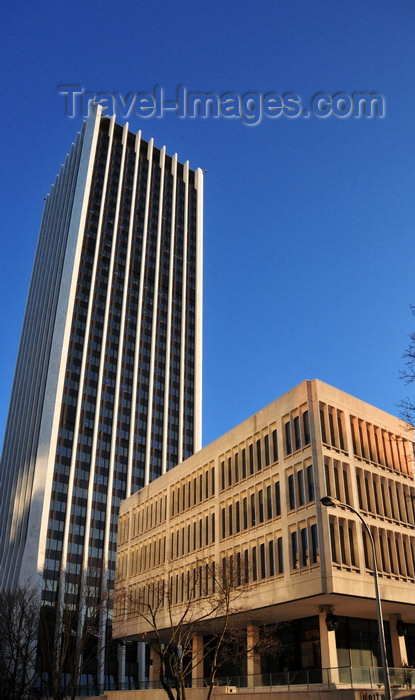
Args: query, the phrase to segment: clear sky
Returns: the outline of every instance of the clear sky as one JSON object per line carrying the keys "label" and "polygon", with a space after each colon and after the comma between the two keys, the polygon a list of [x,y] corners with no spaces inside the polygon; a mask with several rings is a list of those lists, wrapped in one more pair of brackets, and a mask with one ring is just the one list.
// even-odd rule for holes
{"label": "clear sky", "polygon": [[204,445],[304,380],[316,377],[394,414],[408,390],[398,379],[408,335],[414,328],[409,304],[414,301],[414,222],[415,6],[413,0],[267,0],[119,1],[8,2],[2,6],[0,53],[2,58],[1,163],[2,261],[0,287],[0,436],[4,429],[19,338],[44,199],[83,119],[80,115],[68,118],[59,85],[78,85],[93,93],[153,93],[156,85],[164,88],[165,99],[175,100],[177,85],[188,91],[239,96],[295,93],[307,111],[315,94],[381,93],[386,109],[383,118],[297,116],[264,117],[260,123],[249,126],[237,117],[182,118],[172,110],[161,117],[131,115],[130,126],[191,165],[205,169],[204,262]]}

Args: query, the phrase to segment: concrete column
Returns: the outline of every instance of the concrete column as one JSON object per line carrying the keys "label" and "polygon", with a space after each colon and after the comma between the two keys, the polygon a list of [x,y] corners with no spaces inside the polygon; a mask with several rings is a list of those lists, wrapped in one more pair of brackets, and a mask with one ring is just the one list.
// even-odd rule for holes
{"label": "concrete column", "polygon": [[150,688],[154,687],[150,684],[158,682],[160,679],[160,658],[156,651],[151,646],[150,653],[150,661],[149,676]]}
{"label": "concrete column", "polygon": [[393,662],[393,666],[396,668],[400,668],[404,665],[408,665],[408,660],[407,653],[405,636],[399,636],[397,630],[397,623],[402,617],[398,614],[391,614],[389,617],[389,622],[391,642]]}
{"label": "concrete column", "polygon": [[122,690],[126,689],[125,684],[125,676],[126,654],[126,647],[124,642],[121,646],[118,642],[117,649],[118,675],[118,679],[119,689]]}
{"label": "concrete column", "polygon": [[[326,609],[319,611],[319,627],[320,635],[321,657],[322,669],[332,669],[328,672],[329,674],[328,681],[334,683],[338,682],[338,660],[336,642],[335,631],[328,631],[325,619],[330,609]],[[323,676],[323,682],[326,680]]]}
{"label": "concrete column", "polygon": [[255,621],[250,621],[247,625],[247,666],[248,686],[252,687],[259,682],[258,678],[254,678],[261,673],[260,655],[252,651],[259,640],[259,624]]}
{"label": "concrete column", "polygon": [[149,686],[147,685],[146,672],[146,644],[143,642],[138,642],[137,647],[137,655],[138,673],[139,689],[145,689]]}
{"label": "concrete column", "polygon": [[192,688],[197,687],[202,687],[203,685],[204,668],[203,657],[203,634],[196,634],[192,639]]}

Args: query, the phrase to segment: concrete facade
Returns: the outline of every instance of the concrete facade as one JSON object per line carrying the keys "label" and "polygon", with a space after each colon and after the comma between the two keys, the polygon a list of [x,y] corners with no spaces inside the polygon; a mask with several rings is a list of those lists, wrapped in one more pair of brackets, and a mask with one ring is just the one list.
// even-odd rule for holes
{"label": "concrete facade", "polygon": [[[380,665],[375,639],[376,610],[371,552],[359,519],[346,508],[323,508],[319,498],[328,494],[358,510],[369,524],[375,543],[384,619],[388,628],[389,665],[399,668],[409,663],[406,640],[414,639],[415,599],[414,477],[412,432],[401,420],[317,380],[304,382],[238,426],[121,504],[117,562],[117,585],[137,606],[150,600],[162,579],[173,593],[173,610],[179,613],[189,596],[189,581],[202,562],[229,562],[247,593],[242,597],[248,634],[270,623],[298,624],[299,633],[295,664],[304,669]],[[114,623],[114,636],[134,640],[149,630],[138,616],[120,609]],[[168,627],[167,608],[159,613],[158,628]],[[261,662],[250,659],[248,674],[259,674]],[[406,636],[398,636],[398,620],[411,632]],[[327,628],[328,614],[334,614],[337,630]],[[358,644],[353,641],[358,634],[369,639]],[[207,592],[200,590],[200,604]],[[318,641],[318,659],[313,651]]]}

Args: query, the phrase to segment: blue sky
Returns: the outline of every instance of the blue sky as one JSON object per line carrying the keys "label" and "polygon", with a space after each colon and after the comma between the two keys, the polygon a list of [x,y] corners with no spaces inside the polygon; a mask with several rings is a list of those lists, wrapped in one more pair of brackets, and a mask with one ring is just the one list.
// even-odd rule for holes
{"label": "blue sky", "polygon": [[414,214],[415,12],[413,0],[322,0],[318,3],[295,0],[136,2],[131,1],[38,2],[3,3],[0,51],[3,65],[1,151],[2,268],[0,283],[0,430],[3,434],[27,291],[45,196],[81,123],[81,117],[67,118],[59,85],[78,85],[94,93],[152,93],[156,84],[163,87],[167,99],[174,99],[179,84],[194,92],[298,94],[307,110],[314,94],[382,93],[386,106],[384,118],[296,117],[266,118],[253,127],[236,118],[180,118],[172,111],[161,118],[132,116],[129,125],[193,166],[205,168],[204,319],[204,445],[307,378],[316,377],[392,413],[409,390],[398,379],[408,335],[412,331]]}

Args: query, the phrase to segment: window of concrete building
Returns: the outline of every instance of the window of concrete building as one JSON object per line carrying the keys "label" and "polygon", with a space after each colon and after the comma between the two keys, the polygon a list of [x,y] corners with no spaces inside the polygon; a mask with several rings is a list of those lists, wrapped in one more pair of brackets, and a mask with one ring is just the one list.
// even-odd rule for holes
{"label": "window of concrete building", "polygon": [[294,509],[296,505],[295,500],[295,494],[294,475],[292,474],[288,476],[288,492],[289,508],[290,510]]}
{"label": "window of concrete building", "polygon": [[249,553],[248,549],[244,549],[244,583],[249,583]]}
{"label": "window of concrete building", "polygon": [[318,535],[317,524],[312,524],[310,529],[311,535],[311,563],[313,564],[319,562],[319,552]]}
{"label": "window of concrete building", "polygon": [[240,532],[241,523],[240,525],[240,501],[238,500],[235,504],[235,528],[236,534]]}
{"label": "window of concrete building", "polygon": [[320,423],[322,442],[326,444],[327,444],[327,440],[326,429],[325,418],[324,411],[321,407],[319,412],[320,418]]}
{"label": "window of concrete building", "polygon": [[250,503],[251,521],[251,525],[252,527],[256,525],[256,509],[255,498],[255,494],[251,494],[250,499]]}
{"label": "window of concrete building", "polygon": [[357,565],[356,561],[355,548],[354,541],[355,543],[355,537],[354,524],[350,523],[348,525],[349,551],[350,549],[350,562],[352,566],[356,567]]}
{"label": "window of concrete building", "polygon": [[229,530],[228,530],[230,537],[233,533],[233,506],[231,503],[229,506]]}
{"label": "window of concrete building", "polygon": [[223,508],[221,510],[221,537],[224,538],[226,537],[226,510],[227,509]]}
{"label": "window of concrete building", "polygon": [[297,473],[297,479],[298,497],[299,505],[304,505],[305,501],[304,480],[304,476],[303,471],[301,468]]}
{"label": "window of concrete building", "polygon": [[300,421],[299,416],[295,416],[293,420],[294,436],[294,442],[295,450],[300,450],[301,446]]}
{"label": "window of concrete building", "polygon": [[261,489],[258,493],[258,508],[259,522],[262,523],[264,522],[264,509],[263,494],[263,490]]}
{"label": "window of concrete building", "polygon": [[349,563],[347,559],[345,545],[344,529],[344,525],[342,521],[338,522],[339,539],[340,547],[340,553],[341,563],[343,564],[347,564]]}
{"label": "window of concrete building", "polygon": [[237,551],[236,558],[236,583],[239,587],[242,583],[242,576],[241,557],[241,553]]}
{"label": "window of concrete building", "polygon": [[390,570],[393,574],[397,574],[398,573],[396,563],[396,558],[395,551],[394,542],[391,535],[388,534],[386,537],[386,541],[387,545],[389,561],[390,565]]}
{"label": "window of concrete building", "polygon": [[365,565],[366,569],[373,570],[373,556],[371,544],[367,533],[365,529],[362,524],[361,530],[363,541],[363,545],[365,561]]}
{"label": "window of concrete building", "polygon": [[272,432],[272,441],[273,457],[273,461],[276,462],[278,461],[278,436],[277,431],[275,428]]}
{"label": "window of concrete building", "polygon": [[308,565],[309,552],[308,549],[308,535],[307,528],[303,527],[300,531],[301,549],[301,565],[304,567]]}
{"label": "window of concrete building", "polygon": [[340,486],[339,477],[339,464],[336,462],[334,462],[333,467],[334,480],[335,496],[338,500],[341,500]]}
{"label": "window of concrete building", "polygon": [[199,502],[202,502],[203,500],[203,476],[201,473],[199,476]]}
{"label": "window of concrete building", "polygon": [[347,465],[343,467],[343,476],[344,492],[345,502],[350,505],[350,501],[349,482],[348,469],[349,469],[348,465]]}
{"label": "window of concrete building", "polygon": [[267,468],[270,464],[270,454],[269,439],[269,435],[265,433],[264,440],[264,445],[265,465]]}
{"label": "window of concrete building", "polygon": [[330,477],[329,464],[328,460],[325,460],[324,464],[324,468],[326,485],[326,494],[330,496],[333,495],[332,492],[330,480]]}
{"label": "window of concrete building", "polygon": [[275,574],[275,570],[274,549],[274,541],[270,540],[268,544],[268,554],[269,572],[269,576],[274,576]]}
{"label": "window of concrete building", "polygon": [[288,455],[292,453],[292,449],[291,430],[291,425],[289,419],[285,424],[284,428],[285,432],[285,443],[286,455]]}
{"label": "window of concrete building", "polygon": [[292,569],[298,569],[299,565],[298,550],[298,535],[296,531],[291,532],[291,563]]}
{"label": "window of concrete building", "polygon": [[199,548],[202,548],[203,546],[203,522],[201,517],[199,520]]}
{"label": "window of concrete building", "polygon": [[246,449],[244,448],[243,447],[241,455],[242,463],[242,478],[245,479],[247,475],[246,464]]}
{"label": "window of concrete building", "polygon": [[245,531],[248,527],[248,510],[247,497],[243,497],[243,528]]}
{"label": "window of concrete building", "polygon": [[302,415],[303,422],[304,442],[305,445],[309,444],[311,440],[310,429],[309,415],[308,410],[305,410]]}
{"label": "window of concrete building", "polygon": [[284,568],[283,549],[283,541],[281,536],[277,538],[277,544],[278,566],[278,573],[281,574],[284,572]]}
{"label": "window of concrete building", "polygon": [[254,472],[254,453],[253,444],[250,444],[248,448],[249,458],[249,472],[251,476]]}
{"label": "window of concrete building", "polygon": [[266,489],[266,493],[267,511],[267,518],[268,520],[272,518],[272,489],[270,485],[268,485]]}
{"label": "window of concrete building", "polygon": [[333,411],[329,409],[328,414],[329,429],[330,437],[330,444],[333,446],[337,446],[336,443],[336,438],[334,428],[334,422]]}
{"label": "window of concrete building", "polygon": [[306,469],[307,479],[307,489],[308,501],[313,501],[315,497],[314,490],[314,476],[313,465],[309,465]]}
{"label": "window of concrete building", "polygon": [[238,482],[239,480],[239,454],[237,453],[235,453],[234,458],[234,466],[235,482]]}
{"label": "window of concrete building", "polygon": [[369,484],[369,477],[365,475],[364,481],[366,500],[367,506],[367,510],[374,513],[371,501],[371,496]]}
{"label": "window of concrete building", "polygon": [[337,545],[335,531],[335,526],[333,520],[331,520],[329,525],[330,535],[331,547],[332,561],[336,563],[338,563]]}
{"label": "window of concrete building", "polygon": [[252,581],[256,581],[257,579],[257,547],[253,545],[251,552],[251,556],[252,576]]}
{"label": "window of concrete building", "polygon": [[228,486],[231,486],[232,484],[232,460],[230,456],[227,460],[228,474]]}
{"label": "window of concrete building", "polygon": [[221,472],[221,489],[224,490],[225,488],[225,462],[223,461],[222,460],[220,464]]}
{"label": "window of concrete building", "polygon": [[278,480],[275,484],[274,488],[275,494],[275,515],[280,517],[281,513],[281,508],[280,487],[280,483]]}
{"label": "window of concrete building", "polygon": [[265,548],[265,544],[261,542],[260,547],[260,574],[262,580],[266,577],[266,563]]}
{"label": "window of concrete building", "polygon": [[262,468],[262,460],[261,445],[261,441],[259,438],[256,442],[256,453],[257,465],[257,469],[259,472]]}

